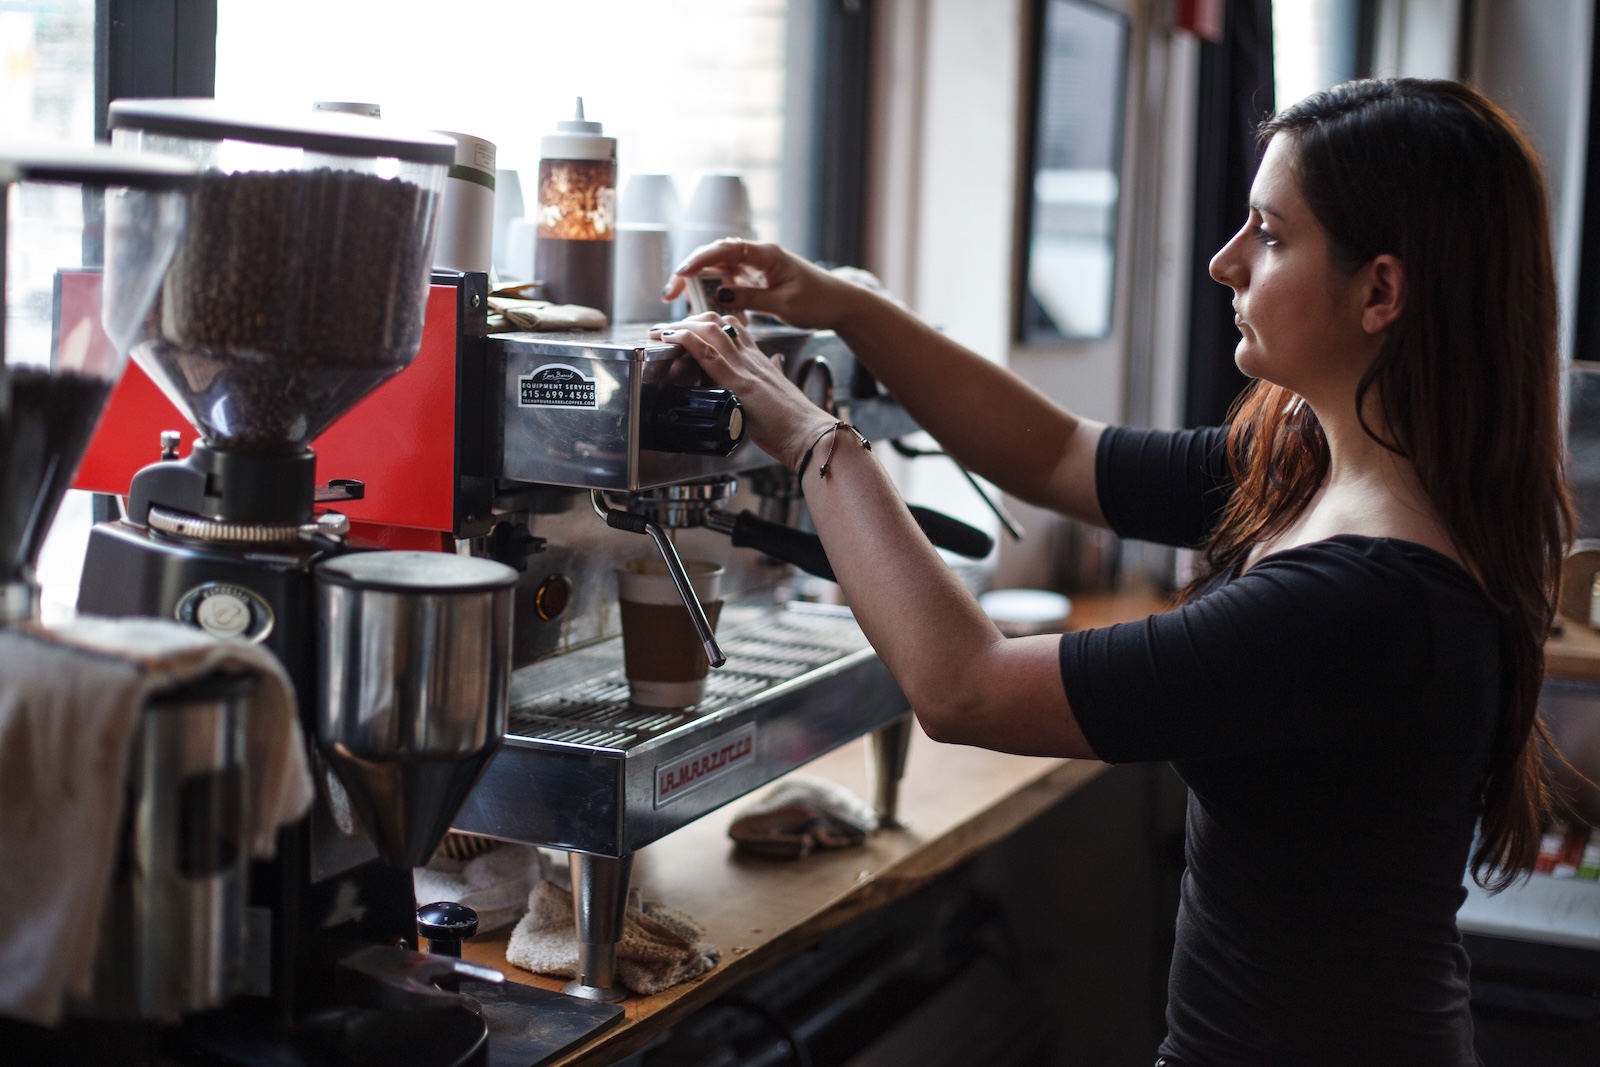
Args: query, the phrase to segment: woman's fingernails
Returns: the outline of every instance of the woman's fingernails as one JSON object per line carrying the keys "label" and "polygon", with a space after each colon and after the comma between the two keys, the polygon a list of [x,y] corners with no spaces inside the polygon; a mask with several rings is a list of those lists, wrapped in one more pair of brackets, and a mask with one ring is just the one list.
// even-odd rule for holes
{"label": "woman's fingernails", "polygon": [[719,303],[728,304],[734,302],[736,295],[735,291],[730,287],[723,286],[718,288],[716,296]]}
{"label": "woman's fingernails", "polygon": [[673,336],[680,331],[669,329],[661,331],[663,337]]}
{"label": "woman's fingernails", "polygon": [[670,299],[671,284],[666,285],[668,286],[664,286],[661,294],[661,298],[664,302]]}

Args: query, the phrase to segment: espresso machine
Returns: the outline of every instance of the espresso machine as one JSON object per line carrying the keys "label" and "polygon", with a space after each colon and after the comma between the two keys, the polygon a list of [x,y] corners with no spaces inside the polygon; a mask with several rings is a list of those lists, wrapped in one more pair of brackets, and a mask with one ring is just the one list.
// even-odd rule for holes
{"label": "espresso machine", "polygon": [[[711,390],[678,390],[663,383],[680,350],[647,337],[648,327],[622,325],[607,334],[498,334],[488,339],[499,375],[498,526],[472,550],[497,554],[522,570],[512,711],[505,743],[455,820],[458,832],[563,849],[570,854],[580,972],[565,991],[604,1003],[622,998],[615,962],[634,852],[853,738],[871,734],[879,814],[891,823],[911,726],[906,699],[846,608],[810,602],[796,595],[796,570],[833,578],[817,535],[800,529],[802,506],[793,475],[737,434],[737,414]],[[679,554],[723,564],[730,589],[716,634],[700,631],[712,669],[704,698],[689,708],[646,707],[632,702],[623,667],[612,569],[630,558],[658,555],[675,571]],[[752,335],[806,393],[877,440],[898,438],[917,429],[903,410],[856,369],[853,354],[837,336],[766,323],[752,326]],[[914,507],[919,525],[939,547],[981,558],[993,547],[987,535],[936,512]],[[702,615],[687,581],[678,584],[692,620]],[[552,394],[541,384],[558,377],[564,388]]]}
{"label": "espresso machine", "polygon": [[[802,574],[833,577],[817,535],[807,530],[794,476],[742,437],[737,399],[717,389],[685,389],[667,382],[679,348],[650,338],[646,323],[573,333],[488,333],[485,274],[434,272],[424,339],[414,365],[355,407],[317,441],[328,473],[365,487],[363,497],[337,503],[360,536],[391,547],[489,557],[517,570],[511,698],[505,740],[453,821],[456,833],[566,850],[571,859],[581,970],[567,992],[602,1004],[620,999],[614,960],[636,850],[851,739],[871,735],[879,813],[892,822],[912,724],[905,698],[847,610],[798,596]],[[723,564],[726,595],[716,634],[701,630],[711,671],[705,698],[689,708],[632,704],[623,666],[615,568],[638,558],[660,558],[680,573],[679,555]],[[807,394],[878,441],[915,433],[915,422],[863,372],[837,335],[757,322],[751,334]],[[159,432],[162,400],[134,366],[114,401],[79,485],[101,492],[122,492],[128,479],[111,442],[148,440]],[[932,542],[957,554],[982,558],[993,546],[986,534],[928,509],[911,509]],[[702,616],[687,580],[679,585],[691,616]]]}
{"label": "espresso machine", "polygon": [[366,494],[359,480],[320,477],[311,442],[351,407],[413,362],[422,336],[439,194],[454,148],[449,140],[329,112],[281,118],[233,112],[208,100],[121,101],[111,105],[109,123],[118,146],[186,159],[199,168],[186,230],[132,346],[135,364],[200,434],[183,457],[181,433],[168,427],[144,443],[152,460],[127,485],[124,515],[92,530],[78,600],[85,614],[169,617],[219,635],[257,643],[277,654],[295,685],[320,795],[308,817],[280,832],[276,858],[252,867],[238,995],[214,1011],[182,1017],[175,1058],[224,1063],[486,1063],[490,1048],[530,1064],[613,1022],[620,1011],[578,1002],[535,1042],[526,1041],[526,1018],[570,997],[503,983],[503,974],[460,960],[459,942],[476,928],[470,911],[454,906],[417,909],[410,871],[426,862],[501,742],[506,722],[515,570],[485,557],[395,550],[350,535],[348,518],[325,508]]}

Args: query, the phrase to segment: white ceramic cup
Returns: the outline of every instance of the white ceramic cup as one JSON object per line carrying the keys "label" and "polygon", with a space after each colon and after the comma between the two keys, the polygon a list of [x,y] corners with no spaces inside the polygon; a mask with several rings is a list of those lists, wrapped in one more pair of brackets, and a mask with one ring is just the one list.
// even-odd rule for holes
{"label": "white ceramic cup", "polygon": [[488,272],[492,265],[495,200],[495,144],[474,135],[450,131],[435,131],[456,141],[455,160],[445,180],[439,220],[439,230],[433,261],[434,267],[446,270]]}
{"label": "white ceramic cup", "polygon": [[619,224],[632,223],[672,227],[678,223],[680,215],[679,199],[671,176],[667,174],[635,174],[630,177],[624,189],[619,206]]}
{"label": "white ceramic cup", "polygon": [[740,175],[725,173],[708,173],[701,176],[676,232],[675,255],[680,261],[696,248],[723,238],[736,237],[749,240],[755,237],[748,191]]}
{"label": "white ceramic cup", "polygon": [[531,251],[528,265],[514,268],[511,257],[510,229],[513,221],[526,217],[519,173],[516,169],[497,168],[495,174],[493,240],[493,263],[502,276],[515,280],[526,280],[531,277]]}
{"label": "white ceramic cup", "polygon": [[537,228],[533,220],[525,218],[514,218],[508,223],[502,271],[502,283],[525,283],[537,280],[534,269],[534,257]]}
{"label": "white ceramic cup", "polygon": [[729,173],[708,173],[701,176],[683,215],[683,222],[688,225],[725,227],[732,233],[751,230],[753,219],[748,191],[741,176]]}
{"label": "white ceramic cup", "polygon": [[664,225],[623,222],[616,230],[614,283],[614,319],[620,323],[654,323],[663,319],[669,310],[659,297],[672,269],[672,244],[670,230]]}

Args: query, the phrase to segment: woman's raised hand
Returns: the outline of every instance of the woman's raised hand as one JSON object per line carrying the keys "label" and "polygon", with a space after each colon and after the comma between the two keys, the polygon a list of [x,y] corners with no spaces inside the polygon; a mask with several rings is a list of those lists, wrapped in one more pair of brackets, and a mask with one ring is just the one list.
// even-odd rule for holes
{"label": "woman's raised hand", "polygon": [[770,314],[795,327],[814,329],[835,329],[867,290],[843,280],[776,245],[726,238],[696,249],[676,268],[663,293],[663,301],[673,299],[683,292],[689,277],[706,270],[722,274],[726,279],[713,298],[721,312],[754,311]]}
{"label": "woman's raised hand", "polygon": [[805,451],[836,420],[814,404],[786,377],[777,356],[770,359],[756,347],[744,324],[732,316],[709,313],[657,327],[650,332],[655,337],[680,346],[717,386],[730,390],[741,400],[750,437],[769,455],[791,469],[797,466]]}

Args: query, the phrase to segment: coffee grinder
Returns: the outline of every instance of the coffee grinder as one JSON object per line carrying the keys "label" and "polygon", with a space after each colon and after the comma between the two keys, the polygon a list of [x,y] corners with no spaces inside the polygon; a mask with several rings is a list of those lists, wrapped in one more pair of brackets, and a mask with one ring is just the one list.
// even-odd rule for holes
{"label": "coffee grinder", "polygon": [[473,1063],[486,1054],[485,1011],[454,989],[461,977],[496,983],[501,975],[463,962],[448,950],[472,927],[469,916],[423,922],[432,953],[422,953],[410,869],[425,862],[502,738],[506,718],[513,570],[491,561],[430,553],[365,551],[348,538],[345,518],[316,506],[361,496],[362,485],[333,479],[320,486],[311,441],[356,402],[408,365],[418,350],[441,185],[454,151],[451,141],[344,115],[314,112],[281,119],[232,112],[208,100],[123,100],[109,109],[114,143],[189,159],[201,168],[184,237],[134,345],[133,357],[201,434],[188,456],[180,459],[177,434],[162,433],[158,461],[134,475],[123,517],[92,530],[78,604],[85,613],[163,616],[272,649],[294,680],[317,771],[320,798],[307,818],[281,832],[276,859],[252,869],[246,991],[223,1012],[186,1020],[186,1042],[214,1061],[240,1062],[362,1062],[400,1055],[407,1063]]}
{"label": "coffee grinder", "polygon": [[[40,625],[38,559],[47,533],[181,234],[196,168],[181,161],[94,146],[9,144],[0,144],[0,271],[4,328],[0,333],[0,627]],[[157,1025],[182,1013],[214,1009],[235,992],[245,886],[243,757],[248,679],[216,675],[153,696],[138,713],[129,744],[121,826],[98,932],[94,976],[87,997],[68,1002],[62,1024],[51,1029],[0,1019],[0,1046],[19,1062],[124,1062],[146,1053]],[[91,299],[78,299],[61,288],[62,271],[100,271],[102,284]],[[0,678],[0,698],[12,680]]]}
{"label": "coffee grinder", "polygon": [[[142,157],[94,146],[0,144],[0,291],[5,291],[4,329],[0,331],[0,626],[37,618],[39,604],[35,570],[43,541],[125,362],[127,351],[165,270],[183,225],[186,187],[194,181],[194,168],[176,160]],[[49,318],[26,315],[28,306],[50,307],[50,291],[41,287],[36,294],[11,292],[7,270],[26,271],[37,286],[42,262],[52,269],[104,266],[104,286],[94,304],[60,309],[53,330]]]}

